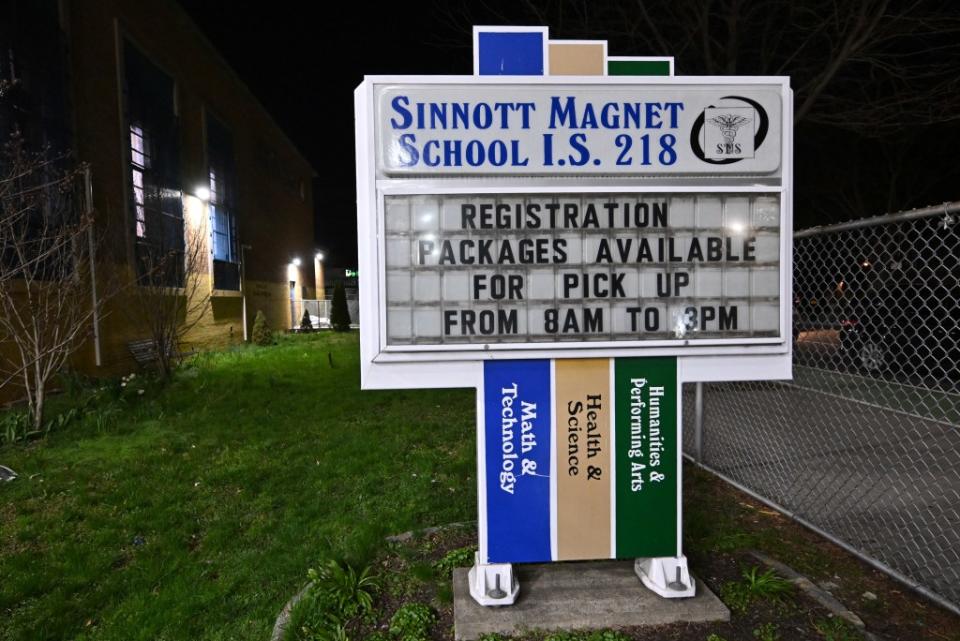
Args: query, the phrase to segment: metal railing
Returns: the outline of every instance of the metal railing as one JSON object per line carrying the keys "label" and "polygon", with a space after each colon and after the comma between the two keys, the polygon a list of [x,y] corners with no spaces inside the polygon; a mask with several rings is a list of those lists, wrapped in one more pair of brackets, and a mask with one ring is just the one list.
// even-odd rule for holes
{"label": "metal railing", "polygon": [[793,324],[793,381],[687,385],[684,391],[684,450],[697,463],[815,530],[954,612],[960,613],[960,280],[960,202],[795,233]]}
{"label": "metal railing", "polygon": [[[291,310],[292,324],[291,329],[300,329],[305,309],[309,315],[313,329],[327,329],[331,328],[330,317],[333,302],[329,299],[304,299],[291,301]],[[348,298],[347,305],[352,327],[359,327],[359,300]]]}

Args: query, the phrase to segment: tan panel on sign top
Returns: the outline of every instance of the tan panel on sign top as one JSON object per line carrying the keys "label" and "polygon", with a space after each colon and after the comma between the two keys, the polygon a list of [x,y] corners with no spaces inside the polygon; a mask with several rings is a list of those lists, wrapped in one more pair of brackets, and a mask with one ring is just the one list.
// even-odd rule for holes
{"label": "tan panel on sign top", "polygon": [[553,43],[549,43],[549,67],[550,75],[575,75],[598,76],[605,75],[606,60],[604,43],[600,42],[594,43]]}

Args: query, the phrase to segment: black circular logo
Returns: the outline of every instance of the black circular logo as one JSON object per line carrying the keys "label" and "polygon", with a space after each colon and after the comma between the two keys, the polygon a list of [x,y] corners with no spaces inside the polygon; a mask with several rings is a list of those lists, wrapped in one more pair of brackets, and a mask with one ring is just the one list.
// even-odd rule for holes
{"label": "black circular logo", "polygon": [[[725,165],[740,162],[742,158],[715,159],[707,158],[700,142],[700,135],[705,124],[705,116],[702,112],[695,121],[691,130],[690,139],[691,148],[696,156],[706,163],[717,165]],[[767,113],[760,104],[753,100],[742,96],[724,96],[720,100],[739,100],[754,108],[759,118],[759,124],[754,137],[754,149],[759,149],[766,137],[769,130],[769,119]],[[712,108],[715,106],[710,104],[708,108]]]}

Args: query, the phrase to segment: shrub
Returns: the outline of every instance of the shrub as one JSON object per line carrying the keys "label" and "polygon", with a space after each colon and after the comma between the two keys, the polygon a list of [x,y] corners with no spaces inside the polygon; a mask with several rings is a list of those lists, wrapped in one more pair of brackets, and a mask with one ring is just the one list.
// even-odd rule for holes
{"label": "shrub", "polygon": [[266,318],[262,310],[258,310],[256,314],[252,330],[252,340],[255,344],[263,346],[272,344],[273,340],[272,333],[267,323]]}
{"label": "shrub", "polygon": [[300,331],[310,331],[314,329],[310,318],[310,315],[307,309],[304,309],[300,324]]}
{"label": "shrub", "polygon": [[347,304],[345,290],[342,283],[338,282],[335,286],[331,306],[331,325],[335,331],[342,332],[349,330],[351,321]]}
{"label": "shrub", "polygon": [[319,569],[309,569],[308,574],[311,584],[304,596],[294,609],[291,622],[295,622],[293,637],[298,641],[347,641],[347,628],[354,629],[357,621],[369,615],[373,609],[373,598],[379,588],[376,577],[372,575],[369,566],[358,572],[348,565],[343,565],[331,560],[321,565]]}
{"label": "shrub", "polygon": [[308,573],[309,578],[314,581],[317,590],[325,591],[336,605],[342,616],[348,619],[368,613],[373,609],[373,597],[379,588],[377,578],[372,575],[370,567],[363,568],[359,573],[351,566],[331,560],[316,570],[311,569]]}

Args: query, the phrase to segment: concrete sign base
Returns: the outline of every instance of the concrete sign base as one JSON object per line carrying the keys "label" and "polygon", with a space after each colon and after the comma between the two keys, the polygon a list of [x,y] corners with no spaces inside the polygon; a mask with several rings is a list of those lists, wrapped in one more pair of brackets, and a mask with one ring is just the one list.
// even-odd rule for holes
{"label": "concrete sign base", "polygon": [[[694,597],[683,599],[663,599],[645,587],[637,580],[632,561],[619,560],[514,565],[514,574],[524,586],[511,608],[485,608],[472,598],[467,569],[456,569],[453,575],[455,635],[457,641],[478,639],[482,634],[494,633],[506,635],[518,634],[525,630],[564,630],[617,628],[678,623],[698,623],[730,620],[729,609],[701,582]],[[686,579],[691,586],[694,579],[687,574]]]}

